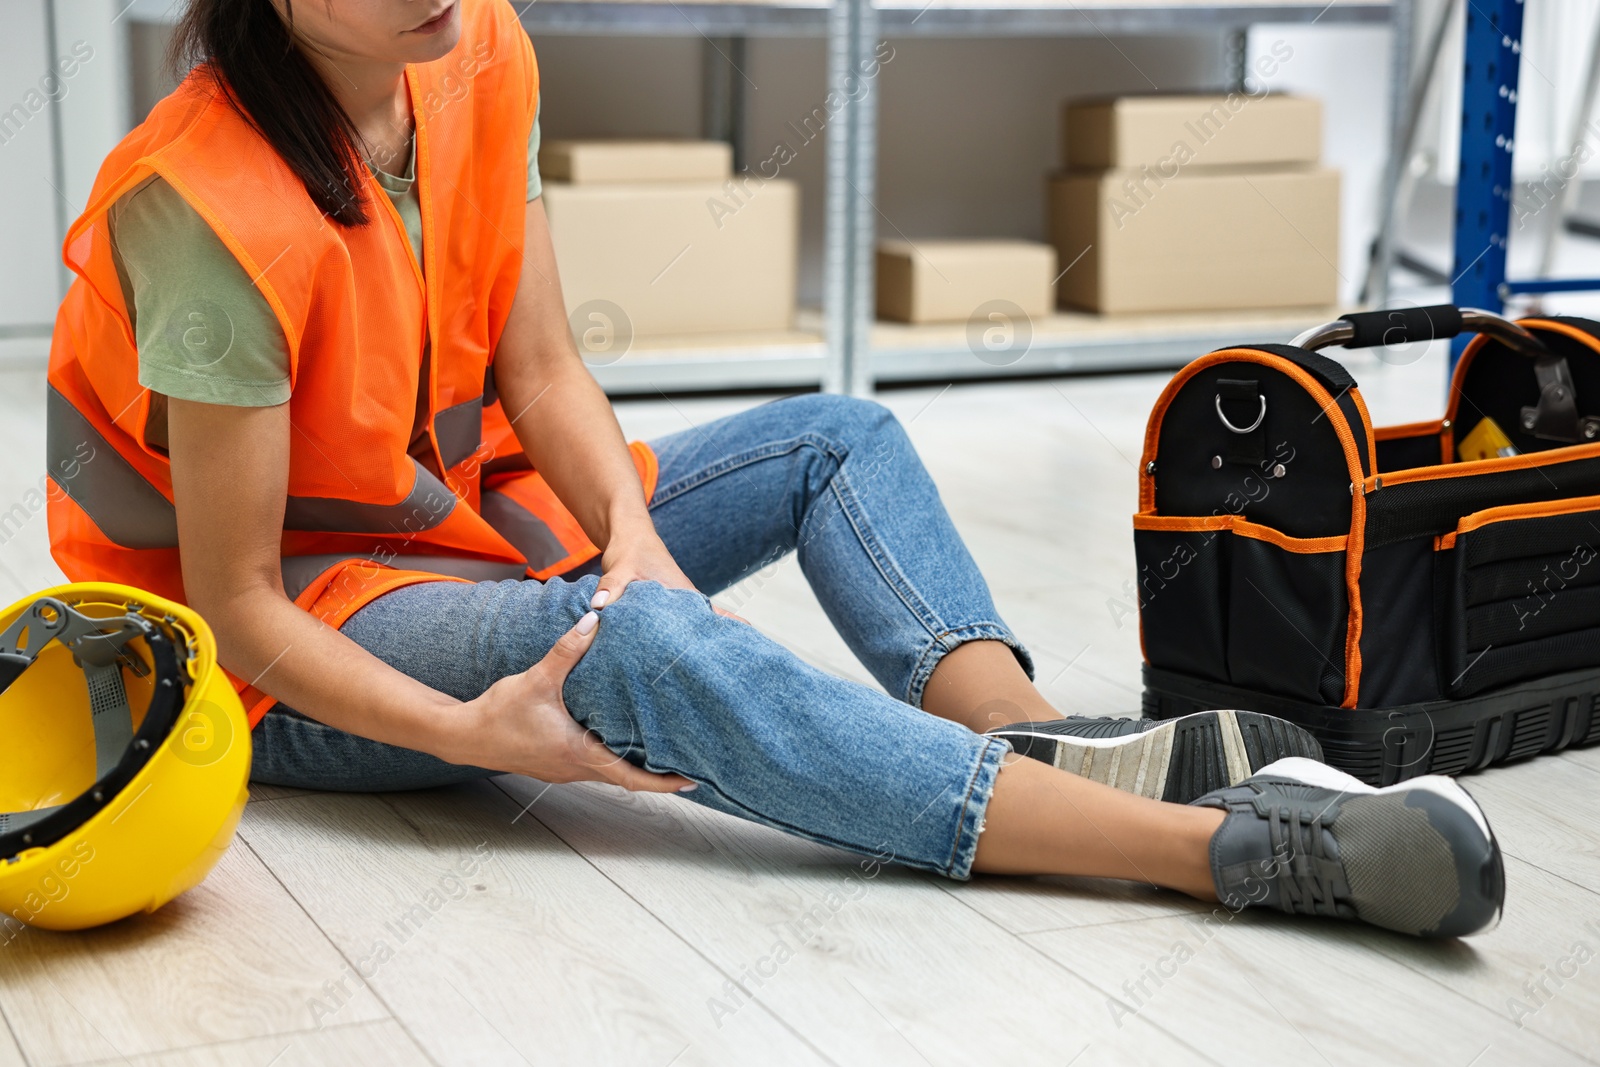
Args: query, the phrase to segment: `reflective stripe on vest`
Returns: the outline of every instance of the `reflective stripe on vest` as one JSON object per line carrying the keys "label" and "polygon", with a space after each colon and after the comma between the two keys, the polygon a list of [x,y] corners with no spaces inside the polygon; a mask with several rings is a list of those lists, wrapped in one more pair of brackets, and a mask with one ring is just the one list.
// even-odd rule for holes
{"label": "reflective stripe on vest", "polygon": [[[105,437],[52,386],[47,393],[47,461],[56,485],[80,506],[112,542],[127,548],[172,548],[178,545],[175,506],[124,459]],[[283,529],[308,532],[406,534],[437,528],[449,515],[459,501],[442,482],[413,459],[415,478],[411,491],[398,503],[385,505],[348,499],[288,496]],[[71,463],[83,442],[92,445],[97,461],[80,465],[78,477],[57,480],[53,473]]]}

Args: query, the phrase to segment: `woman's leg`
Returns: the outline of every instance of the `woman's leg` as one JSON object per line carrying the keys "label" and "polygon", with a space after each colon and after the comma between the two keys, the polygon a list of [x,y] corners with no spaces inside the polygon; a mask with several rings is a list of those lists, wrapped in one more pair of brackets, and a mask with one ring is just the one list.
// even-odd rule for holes
{"label": "woman's leg", "polygon": [[[651,770],[677,772],[699,783],[689,800],[874,858],[964,878],[972,871],[1103,876],[1144,880],[1240,908],[1254,903],[1294,912],[1362,919],[1411,933],[1468,934],[1492,921],[1504,896],[1499,854],[1480,811],[1452,781],[1426,778],[1380,794],[1319,764],[1297,759],[1187,806],[1135,797],[1028,759],[1007,763],[1007,743],[920,712],[871,688],[818,671],[744,623],[718,615],[701,593],[641,581],[603,611],[594,641],[562,687],[568,709],[621,757]],[[598,580],[591,575],[577,582],[427,583],[393,591],[359,611],[344,631],[391,665],[461,698],[475,697],[497,679],[535,664],[586,610]],[[256,779],[330,788],[393,788],[430,784],[403,751],[363,741],[276,710],[258,730]],[[486,773],[433,762],[440,782]]]}
{"label": "woman's leg", "polygon": [[[703,805],[864,854],[961,878],[970,874],[983,830],[983,857],[989,870],[1130,877],[1204,893],[1205,844],[1195,827],[1216,823],[1215,813],[1136,798],[1028,760],[1006,767],[1007,744],[917,711],[869,687],[819,671],[749,626],[713,613],[705,595],[641,581],[603,611],[594,644],[570,674],[563,691],[568,709],[620,756],[649,769],[684,774],[701,786],[687,797]],[[427,583],[392,591],[356,613],[342,631],[391,666],[462,700],[477,696],[496,680],[535,664],[586,609],[598,580],[590,575],[575,582]],[[257,728],[255,780],[321,789],[386,790],[438,785],[489,774],[344,733],[278,707]]]}
{"label": "woman's leg", "polygon": [[975,729],[1059,716],[1032,684],[1032,658],[999,617],[985,583],[902,426],[885,406],[869,400],[812,393],[774,401],[652,441],[662,469],[650,510],[657,529],[681,567],[700,590],[712,595],[765,569],[793,552],[826,613],[854,653],[893,697]]}

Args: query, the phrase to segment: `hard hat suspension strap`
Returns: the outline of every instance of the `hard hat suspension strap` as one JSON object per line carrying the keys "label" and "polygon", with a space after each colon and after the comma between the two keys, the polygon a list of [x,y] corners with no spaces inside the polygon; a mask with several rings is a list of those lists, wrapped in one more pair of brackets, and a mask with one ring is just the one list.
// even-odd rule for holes
{"label": "hard hat suspension strap", "polygon": [[[103,618],[88,616],[53,598],[41,598],[0,635],[0,694],[4,694],[54,638],[71,650],[86,679],[96,750],[96,783],[68,804],[0,815],[0,861],[25,849],[49,844],[83,823],[126,786],[170,732],[183,705],[186,682],[179,657],[182,635],[139,614],[139,605],[129,605],[125,615]],[[135,637],[144,637],[155,662],[158,679],[141,728],[135,733],[122,672],[125,666],[141,677],[150,674],[150,667],[126,647]]]}

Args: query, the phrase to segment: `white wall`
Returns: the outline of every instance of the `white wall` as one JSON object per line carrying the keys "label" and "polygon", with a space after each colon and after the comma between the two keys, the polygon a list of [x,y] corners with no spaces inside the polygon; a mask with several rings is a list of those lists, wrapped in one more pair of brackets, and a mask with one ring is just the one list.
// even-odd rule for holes
{"label": "white wall", "polygon": [[52,130],[51,81],[40,87],[53,61],[48,45],[46,12],[42,3],[8,3],[6,32],[0,35],[0,204],[0,292],[0,334],[13,335],[47,328],[60,295],[58,275],[49,265],[57,258],[57,193],[53,190],[55,141]]}
{"label": "white wall", "polygon": [[116,20],[118,0],[56,0],[53,12],[47,0],[7,0],[7,28],[0,36],[0,205],[0,351],[0,357],[41,354],[68,276],[58,256],[65,225],[82,210],[102,157],[129,128],[127,102],[126,26]]}

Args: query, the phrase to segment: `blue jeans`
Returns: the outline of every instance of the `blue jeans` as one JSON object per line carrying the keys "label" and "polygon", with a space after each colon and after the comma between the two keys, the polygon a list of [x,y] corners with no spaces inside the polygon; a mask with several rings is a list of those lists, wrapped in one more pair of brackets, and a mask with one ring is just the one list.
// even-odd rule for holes
{"label": "blue jeans", "polygon": [[[676,772],[698,783],[691,801],[825,843],[958,878],[968,878],[986,806],[1008,745],[919,710],[924,686],[943,655],[967,640],[992,639],[1009,645],[1031,679],[1032,658],[1000,619],[986,587],[902,426],[888,409],[872,401],[815,394],[785,398],[650,442],[660,460],[660,477],[648,509],[661,538],[699,592],[637,581],[602,612],[596,638],[562,688],[569,712],[623,758],[652,771]],[[599,581],[597,561],[551,581],[429,582],[390,591],[355,613],[341,631],[386,663],[438,690],[469,701],[498,679],[534,665],[585,612]],[[254,780],[317,789],[375,791],[435,786],[494,773],[346,734],[279,705],[257,726]],[[743,622],[715,614],[708,596],[772,566],[792,551],[832,624],[889,695],[816,669]]]}

